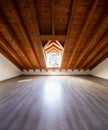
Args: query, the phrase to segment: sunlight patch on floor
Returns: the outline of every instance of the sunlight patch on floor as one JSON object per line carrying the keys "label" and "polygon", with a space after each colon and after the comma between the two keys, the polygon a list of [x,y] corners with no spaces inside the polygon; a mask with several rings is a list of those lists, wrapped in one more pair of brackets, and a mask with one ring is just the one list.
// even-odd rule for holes
{"label": "sunlight patch on floor", "polygon": [[17,81],[18,82],[28,82],[32,80],[33,79],[26,79]]}
{"label": "sunlight patch on floor", "polygon": [[51,105],[56,102],[60,100],[61,96],[61,92],[62,88],[61,90],[61,84],[57,82],[49,81],[48,80],[45,84],[44,93],[45,100],[47,103],[47,104]]}

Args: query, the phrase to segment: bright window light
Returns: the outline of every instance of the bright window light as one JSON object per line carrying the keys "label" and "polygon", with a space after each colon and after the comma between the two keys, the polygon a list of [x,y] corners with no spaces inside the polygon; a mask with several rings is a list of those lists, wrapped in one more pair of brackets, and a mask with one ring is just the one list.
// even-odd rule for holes
{"label": "bright window light", "polygon": [[63,46],[57,41],[48,41],[48,42],[45,46],[44,48],[46,60],[46,64],[48,68],[60,68],[62,59],[63,51]]}
{"label": "bright window light", "polygon": [[57,68],[60,67],[61,63],[61,56],[55,52],[50,52],[52,53],[48,53],[47,56],[47,67],[49,67],[56,68],[57,66]]}

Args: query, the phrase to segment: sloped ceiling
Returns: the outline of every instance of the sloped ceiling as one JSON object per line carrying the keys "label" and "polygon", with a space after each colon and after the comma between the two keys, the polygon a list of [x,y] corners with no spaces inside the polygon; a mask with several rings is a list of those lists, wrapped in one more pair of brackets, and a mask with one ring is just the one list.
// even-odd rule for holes
{"label": "sloped ceiling", "polygon": [[25,69],[29,70],[30,69],[47,69],[45,61],[44,53],[43,49],[44,49],[43,43],[46,44],[49,40],[58,41],[63,44],[64,50],[61,67],[60,69],[80,69],[78,70],[85,69],[92,69],[96,66],[106,58],[108,57],[108,0],[0,0],[0,52],[19,68],[22,70]]}

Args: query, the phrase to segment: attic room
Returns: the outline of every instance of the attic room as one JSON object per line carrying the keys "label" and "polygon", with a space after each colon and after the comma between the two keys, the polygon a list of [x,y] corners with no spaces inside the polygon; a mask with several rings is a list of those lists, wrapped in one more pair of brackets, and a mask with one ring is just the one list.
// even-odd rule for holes
{"label": "attic room", "polygon": [[108,130],[108,0],[0,0],[0,130]]}

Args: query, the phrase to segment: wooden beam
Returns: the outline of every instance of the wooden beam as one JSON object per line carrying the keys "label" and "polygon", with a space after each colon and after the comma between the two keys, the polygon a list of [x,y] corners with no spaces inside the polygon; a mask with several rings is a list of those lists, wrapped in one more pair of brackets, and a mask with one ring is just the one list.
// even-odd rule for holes
{"label": "wooden beam", "polygon": [[18,58],[18,56],[14,51],[9,45],[9,43],[7,43],[7,42],[0,33],[0,44],[2,47],[3,48],[4,48],[6,52],[10,54],[11,55],[10,59],[12,56],[14,60],[15,58],[15,60],[21,67],[22,68],[26,68],[20,58],[19,56]]}
{"label": "wooden beam", "polygon": [[[98,65],[102,62],[107,58],[108,58],[108,53],[107,53],[101,57],[97,62],[93,64],[90,68],[91,71]],[[108,51],[107,50],[107,52],[108,52]]]}
{"label": "wooden beam", "polygon": [[66,35],[53,35],[55,36],[49,35],[40,35],[40,38],[42,41],[55,40],[65,41],[66,39]]}
{"label": "wooden beam", "polygon": [[95,58],[95,57],[99,51],[100,52],[108,43],[108,30],[106,34],[106,35],[103,36],[103,37],[99,42],[95,48],[94,48],[86,59],[85,62],[82,63],[82,68],[86,68],[84,67],[89,66],[93,58],[94,60]]}
{"label": "wooden beam", "polygon": [[[14,15],[18,24],[25,39],[26,40],[29,47],[32,53],[32,54],[35,58],[35,60],[36,60],[39,67],[40,69],[41,67],[39,60],[37,56],[37,54],[33,47],[33,44],[28,33],[26,28],[24,24],[20,14],[17,7],[14,2],[13,0],[9,0],[9,3],[11,7],[12,12]],[[35,66],[32,62],[31,60],[32,67],[33,65],[35,69]]]}
{"label": "wooden beam", "polygon": [[80,63],[80,62],[84,57],[85,55],[88,51],[90,48],[91,50],[95,47],[97,40],[97,38],[100,36],[98,36],[102,31],[103,30],[105,25],[108,21],[108,13],[106,13],[103,17],[101,21],[99,23],[97,27],[96,25],[96,28],[92,34],[91,37],[88,42],[87,45],[82,52],[79,58],[74,66],[74,68],[78,68],[77,67]]}
{"label": "wooden beam", "polygon": [[41,39],[40,38],[40,34],[38,22],[37,17],[38,19],[37,14],[36,5],[36,1],[35,0],[31,0],[29,4],[30,11],[33,17],[33,20],[35,24],[34,25],[34,29],[36,33],[36,37],[35,35],[36,39],[34,40],[33,41],[33,45],[36,52],[38,52],[37,55],[40,62],[42,68],[46,68],[46,64],[45,61],[43,48]]}
{"label": "wooden beam", "polygon": [[1,48],[1,45],[0,48],[0,53],[3,55],[16,66],[22,71],[23,71],[23,67],[17,62],[16,61],[13,57],[10,56],[12,55],[10,55]]}
{"label": "wooden beam", "polygon": [[[98,56],[94,56],[96,57],[92,59],[92,63],[91,61],[90,63],[86,68],[86,69],[93,68],[94,64],[96,64],[102,57],[108,53],[108,43],[106,47],[104,47],[104,49],[100,52],[98,52],[100,53],[96,55]],[[107,56],[108,58],[108,55]]]}
{"label": "wooden beam", "polygon": [[94,0],[96,1],[93,1],[91,8],[89,10],[84,22],[81,30],[76,42],[73,52],[71,54],[70,59],[68,63],[67,67],[68,69],[70,65],[73,60],[74,57],[77,51],[78,47],[79,47],[84,36],[87,29],[89,23],[95,10],[99,0]]}
{"label": "wooden beam", "polygon": [[52,13],[52,34],[54,37],[55,33],[55,0],[51,0]]}
{"label": "wooden beam", "polygon": [[[26,62],[30,67],[30,68],[34,68],[33,67],[29,59],[28,59],[23,51],[24,50],[20,47],[19,42],[14,33],[12,29],[6,19],[3,15],[3,14],[0,13],[0,21],[3,26],[10,36],[15,42],[14,41],[15,46],[19,49],[17,50],[20,50],[22,56],[25,58]],[[0,12],[2,12],[1,10]]]}
{"label": "wooden beam", "polygon": [[64,63],[63,60],[64,62],[66,58],[65,54],[66,55],[68,48],[70,38],[68,37],[71,37],[70,32],[72,28],[74,16],[75,16],[76,10],[78,6],[79,0],[73,0],[72,4],[72,8],[71,8],[69,21],[67,31],[67,35],[64,47],[64,51],[62,60],[61,64],[61,68],[64,68],[62,67]]}

